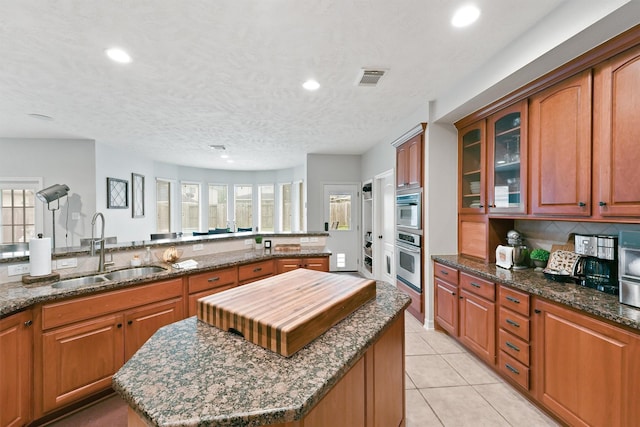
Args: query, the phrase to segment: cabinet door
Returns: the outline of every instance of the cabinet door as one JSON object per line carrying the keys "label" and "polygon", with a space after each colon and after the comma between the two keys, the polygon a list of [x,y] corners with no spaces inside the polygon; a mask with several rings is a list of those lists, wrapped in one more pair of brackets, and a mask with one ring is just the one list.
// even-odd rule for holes
{"label": "cabinet door", "polygon": [[435,277],[435,318],[438,325],[448,332],[451,336],[458,337],[458,288],[447,283]]}
{"label": "cabinet door", "polygon": [[0,413],[0,427],[16,427],[25,425],[30,421],[32,388],[31,389],[32,369],[32,342],[33,332],[31,311],[26,311],[0,320],[0,402],[1,406]]}
{"label": "cabinet door", "polygon": [[273,260],[268,260],[245,265],[238,267],[238,278],[240,285],[245,284],[265,278],[276,274],[275,264]]}
{"label": "cabinet door", "polygon": [[419,134],[408,141],[399,146],[396,151],[396,184],[399,189],[418,187],[422,187],[422,138],[423,134]]}
{"label": "cabinet door", "polygon": [[640,140],[640,129],[638,115],[640,108],[640,48],[634,48],[606,62],[595,69],[594,86],[594,164],[595,212],[602,217],[640,217],[640,179],[640,150],[637,145]]}
{"label": "cabinet door", "polygon": [[547,89],[531,97],[530,106],[529,132],[531,177],[531,213],[539,215],[567,215],[577,217],[591,216],[591,71],[587,70]]}
{"label": "cabinet door", "polygon": [[93,393],[107,389],[111,386],[111,377],[124,363],[123,332],[123,315],[111,315],[97,318],[93,320],[55,329],[42,334],[42,355],[41,359],[42,383],[42,408],[45,413],[74,402]]}
{"label": "cabinet door", "polygon": [[287,258],[283,259],[275,259],[276,266],[276,270],[277,274],[281,274],[290,271],[303,267],[302,262],[303,260],[299,258]]}
{"label": "cabinet door", "polygon": [[538,379],[538,399],[570,425],[611,426],[628,426],[637,424],[639,412],[637,401],[640,391],[638,365],[640,358],[640,338],[618,328],[549,302],[537,300],[534,304],[537,338],[535,347]]}
{"label": "cabinet door", "polygon": [[495,338],[495,303],[487,301],[464,290],[460,290],[460,305],[459,309],[460,321],[459,326],[460,340],[471,350],[491,365],[495,365],[495,355],[496,351]]}
{"label": "cabinet door", "polygon": [[485,147],[486,133],[486,124],[484,119],[474,124],[468,126],[459,130],[459,178],[458,187],[459,201],[459,213],[486,213],[486,186],[485,177],[486,151]]}
{"label": "cabinet door", "polygon": [[527,131],[527,120],[528,116],[527,101],[525,100],[489,117],[487,128],[488,151],[487,156],[487,201],[490,214],[513,213],[526,213],[527,205]]}
{"label": "cabinet door", "polygon": [[309,257],[307,258],[302,258],[303,268],[312,270],[328,272],[329,270],[329,257]]}
{"label": "cabinet door", "polygon": [[402,189],[407,187],[408,183],[408,167],[409,151],[407,146],[404,144],[398,147],[396,151],[396,185],[398,189]]}
{"label": "cabinet door", "polygon": [[125,315],[125,361],[129,360],[138,349],[161,327],[177,321],[183,318],[183,300],[180,298],[144,306],[128,311]]}

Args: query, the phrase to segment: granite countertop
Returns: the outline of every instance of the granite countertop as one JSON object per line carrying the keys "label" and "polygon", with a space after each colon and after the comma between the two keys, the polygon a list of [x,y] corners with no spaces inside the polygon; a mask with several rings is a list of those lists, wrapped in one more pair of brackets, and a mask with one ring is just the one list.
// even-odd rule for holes
{"label": "granite countertop", "polygon": [[487,279],[505,284],[509,286],[585,312],[640,331],[640,309],[619,303],[619,297],[571,283],[560,283],[545,278],[542,272],[536,271],[532,268],[524,270],[508,270],[498,267],[494,264],[489,264],[459,255],[433,255],[432,259],[440,263]]}
{"label": "granite countertop", "polygon": [[371,300],[318,338],[288,358],[251,343],[236,335],[223,331],[198,320],[195,316],[162,328],[127,362],[113,378],[113,387],[143,419],[155,426],[253,426],[294,421],[304,416],[340,379],[364,354],[409,304],[410,298],[386,282],[376,282],[376,299]]}
{"label": "granite countertop", "polygon": [[[53,281],[25,284],[20,281],[0,284],[0,317],[4,317],[29,307],[37,303],[48,302],[70,297],[86,295],[100,291],[111,290],[137,285],[158,280],[169,279],[220,268],[228,267],[276,258],[288,258],[302,256],[329,256],[331,252],[322,247],[304,247],[299,250],[293,251],[260,251],[250,250],[226,252],[208,255],[190,257],[198,262],[198,267],[191,269],[177,269],[166,263],[154,263],[166,269],[162,272],[125,280],[103,282],[75,288],[52,288]],[[86,274],[61,277],[62,279],[85,276]],[[108,271],[114,271],[128,267],[120,267]]]}

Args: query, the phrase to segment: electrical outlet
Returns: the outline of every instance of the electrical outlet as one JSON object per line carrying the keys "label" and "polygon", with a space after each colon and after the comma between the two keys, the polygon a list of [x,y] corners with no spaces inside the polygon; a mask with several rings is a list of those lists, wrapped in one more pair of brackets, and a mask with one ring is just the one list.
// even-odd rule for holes
{"label": "electrical outlet", "polygon": [[250,239],[245,239],[244,241],[245,245],[250,245],[254,244],[254,240]]}
{"label": "electrical outlet", "polygon": [[300,239],[300,243],[307,243],[309,242],[309,238],[307,237],[301,237]]}
{"label": "electrical outlet", "polygon": [[57,269],[59,269],[72,268],[77,267],[78,263],[77,258],[65,258],[57,260]]}
{"label": "electrical outlet", "polygon": [[30,271],[30,264],[26,263],[27,264],[20,264],[12,265],[8,267],[8,276],[12,276],[28,274]]}
{"label": "electrical outlet", "polygon": [[203,244],[194,244],[193,247],[193,251],[202,251],[204,248]]}
{"label": "electrical outlet", "polygon": [[312,243],[317,243],[319,240],[319,238],[317,237],[310,237],[309,241]]}

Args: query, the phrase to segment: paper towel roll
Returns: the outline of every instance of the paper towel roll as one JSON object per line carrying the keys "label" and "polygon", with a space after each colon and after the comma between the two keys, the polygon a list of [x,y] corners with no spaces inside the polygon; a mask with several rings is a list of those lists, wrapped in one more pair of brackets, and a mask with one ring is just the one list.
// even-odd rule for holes
{"label": "paper towel roll", "polygon": [[51,273],[51,238],[39,238],[35,239],[30,239],[29,244],[30,276],[43,276]]}

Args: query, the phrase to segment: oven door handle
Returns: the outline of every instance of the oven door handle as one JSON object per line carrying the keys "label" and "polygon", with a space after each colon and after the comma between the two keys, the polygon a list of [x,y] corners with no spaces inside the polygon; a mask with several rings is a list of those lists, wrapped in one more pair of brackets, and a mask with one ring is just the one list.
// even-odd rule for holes
{"label": "oven door handle", "polygon": [[403,250],[413,253],[418,253],[418,255],[421,251],[421,249],[420,248],[416,248],[409,245],[403,244],[399,242],[396,242],[397,246]]}

